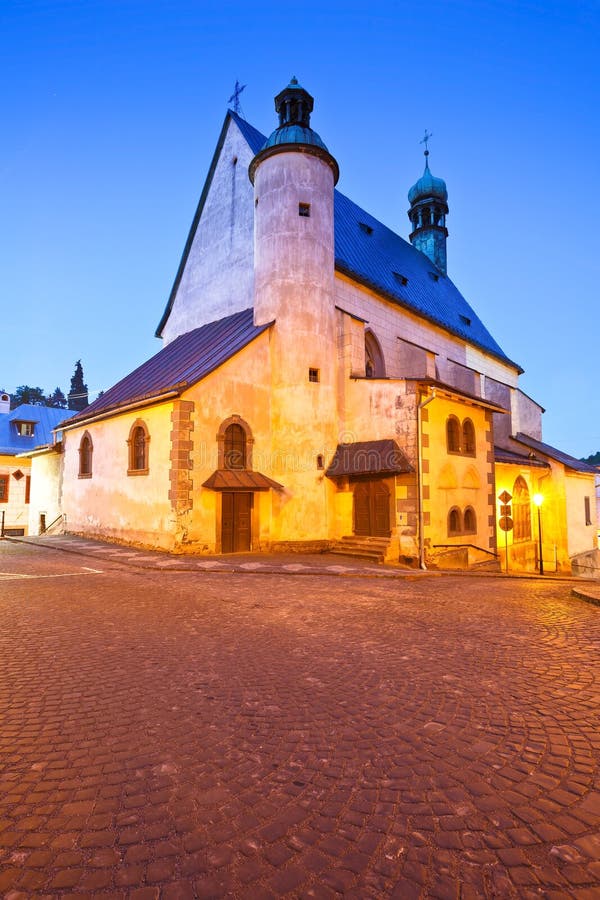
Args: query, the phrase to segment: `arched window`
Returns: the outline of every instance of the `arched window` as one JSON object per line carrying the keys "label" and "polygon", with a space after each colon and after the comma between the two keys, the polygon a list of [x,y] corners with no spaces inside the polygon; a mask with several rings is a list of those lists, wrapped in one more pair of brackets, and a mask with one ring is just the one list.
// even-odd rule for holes
{"label": "arched window", "polygon": [[147,474],[149,470],[149,446],[150,436],[147,428],[144,422],[140,420],[136,420],[131,429],[127,443],[128,445],[128,475]]}
{"label": "arched window", "polygon": [[236,414],[231,416],[222,422],[217,433],[218,451],[218,469],[243,469],[252,470],[252,453],[254,441],[250,425]]}
{"label": "arched window", "polygon": [[513,521],[514,528],[513,535],[513,541],[524,541],[531,540],[531,504],[529,490],[525,480],[522,476],[518,476],[514,484],[512,501]]}
{"label": "arched window", "polygon": [[462,533],[462,517],[460,509],[457,506],[450,509],[448,516],[448,535],[451,536],[457,535]]}
{"label": "arched window", "polygon": [[472,421],[468,417],[463,421],[462,430],[462,450],[465,455],[474,456],[476,455],[476,448],[475,429]]}
{"label": "arched window", "polygon": [[475,534],[477,530],[476,519],[476,515],[474,509],[470,506],[465,508],[463,520],[463,533],[468,534]]}
{"label": "arched window", "polygon": [[93,446],[91,437],[87,431],[86,431],[81,439],[79,449],[79,477],[92,477],[92,468]]}
{"label": "arched window", "polygon": [[229,469],[246,469],[246,433],[240,424],[231,424],[226,428],[224,436],[224,468]]}
{"label": "arched window", "polygon": [[385,364],[383,354],[379,343],[372,331],[368,330],[365,333],[365,373],[367,378],[374,378],[385,377]]}
{"label": "arched window", "polygon": [[460,424],[458,419],[454,416],[449,416],[446,425],[447,449],[448,453],[460,453]]}

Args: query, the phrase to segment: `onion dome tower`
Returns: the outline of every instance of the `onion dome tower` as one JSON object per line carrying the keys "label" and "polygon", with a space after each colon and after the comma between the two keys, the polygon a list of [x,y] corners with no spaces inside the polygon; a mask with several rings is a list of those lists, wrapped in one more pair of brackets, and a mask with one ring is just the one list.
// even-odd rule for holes
{"label": "onion dome tower", "polygon": [[412,228],[409,238],[414,247],[426,255],[443,274],[447,275],[447,263],[446,240],[448,233],[446,226],[446,216],[449,211],[447,202],[448,196],[445,181],[432,175],[428,163],[429,150],[427,148],[427,141],[430,136],[426,133],[425,140],[425,169],[423,174],[407,193],[410,206],[408,213]]}

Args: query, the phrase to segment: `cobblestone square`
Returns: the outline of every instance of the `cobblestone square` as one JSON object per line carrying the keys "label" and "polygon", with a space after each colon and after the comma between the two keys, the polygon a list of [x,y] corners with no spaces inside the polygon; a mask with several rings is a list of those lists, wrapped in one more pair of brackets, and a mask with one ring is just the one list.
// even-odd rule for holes
{"label": "cobblestone square", "polygon": [[190,898],[478,898],[573,898],[595,900],[600,896],[600,609],[571,596],[572,582],[455,575],[385,578],[354,574],[150,570],[97,555],[93,558],[0,542],[0,894],[10,900],[33,896],[186,900]]}

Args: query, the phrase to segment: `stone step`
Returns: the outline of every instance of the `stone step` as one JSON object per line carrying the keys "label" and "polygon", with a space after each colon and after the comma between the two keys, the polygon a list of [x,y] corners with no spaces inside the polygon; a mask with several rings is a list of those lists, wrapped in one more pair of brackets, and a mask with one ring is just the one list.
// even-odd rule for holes
{"label": "stone step", "polygon": [[389,545],[389,538],[365,536],[344,536],[341,540],[337,541],[330,550],[332,554],[350,556],[363,559],[367,559],[374,562],[380,563],[385,560],[386,552]]}

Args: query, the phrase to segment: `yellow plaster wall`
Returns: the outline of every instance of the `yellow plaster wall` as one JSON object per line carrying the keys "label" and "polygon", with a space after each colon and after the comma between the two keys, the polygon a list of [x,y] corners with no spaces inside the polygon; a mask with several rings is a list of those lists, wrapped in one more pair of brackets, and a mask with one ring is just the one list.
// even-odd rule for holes
{"label": "yellow plaster wall", "polygon": [[538,513],[532,497],[538,493],[542,495],[543,501],[540,513],[542,529],[542,553],[546,575],[555,572],[570,572],[566,508],[566,491],[564,466],[551,462],[551,468],[546,468],[511,465],[496,463],[496,516],[500,514],[498,497],[505,490],[513,496],[516,479],[520,476],[524,479],[529,489],[531,504],[531,539],[527,541],[514,541],[514,530],[507,532],[498,529],[498,551],[501,558],[502,570],[506,571],[506,548],[508,548],[508,571],[523,571],[532,573],[539,570],[539,548]]}
{"label": "yellow plaster wall", "polygon": [[[5,528],[15,528],[24,529],[24,533],[28,534],[29,505],[25,503],[26,483],[26,476],[31,475],[31,460],[26,458],[17,458],[13,455],[0,455],[0,474],[9,476],[8,502],[0,504],[0,517],[4,511],[4,520]],[[19,471],[23,472],[23,477],[19,479],[14,479],[14,473]]]}
{"label": "yellow plaster wall", "polygon": [[[423,424],[424,494],[423,508],[425,513],[424,536],[428,553],[434,551],[434,545],[439,544],[455,545],[472,544],[487,551],[494,550],[493,543],[494,529],[489,520],[491,509],[489,501],[491,486],[490,479],[493,475],[493,467],[488,455],[490,449],[489,438],[489,428],[485,409],[439,395],[425,407]],[[475,457],[447,452],[446,423],[450,415],[456,416],[461,424],[467,417],[473,422],[476,441],[476,452]],[[477,529],[476,533],[448,535],[448,513],[455,505],[463,514],[466,507],[471,506],[475,512]]]}
{"label": "yellow plaster wall", "polygon": [[[67,531],[168,548],[172,546],[173,516],[169,500],[170,440],[172,403],[163,403],[158,405],[129,412],[64,432],[63,437],[65,451],[64,467],[63,510]],[[149,471],[147,475],[128,475],[128,440],[131,428],[139,418],[145,423],[150,434],[149,457]],[[79,478],[79,449],[81,438],[86,430],[90,434],[93,444],[92,477]]]}

